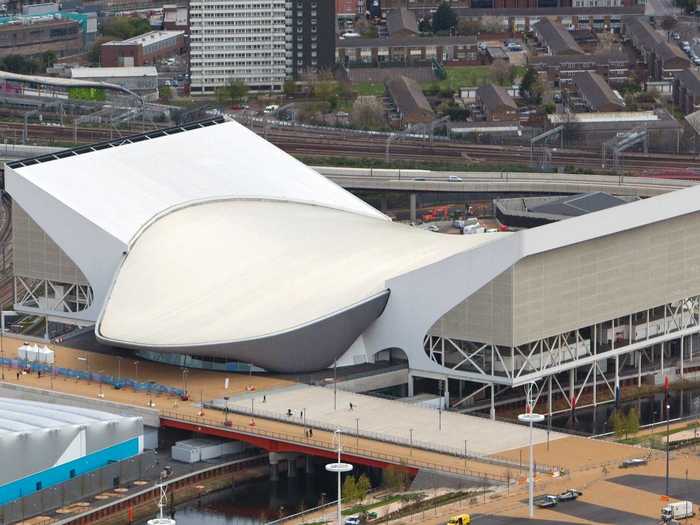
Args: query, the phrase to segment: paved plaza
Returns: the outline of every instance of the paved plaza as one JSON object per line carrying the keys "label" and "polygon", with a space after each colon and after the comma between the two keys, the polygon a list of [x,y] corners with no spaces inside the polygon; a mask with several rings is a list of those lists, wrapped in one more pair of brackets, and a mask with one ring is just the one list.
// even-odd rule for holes
{"label": "paved plaza", "polygon": [[[260,416],[266,416],[318,428],[330,429],[339,428],[354,437],[359,429],[359,436],[377,436],[381,439],[406,444],[412,442],[415,447],[436,450],[448,449],[462,455],[466,444],[468,455],[491,455],[527,446],[529,441],[529,430],[526,426],[496,421],[485,418],[438,410],[407,403],[337,390],[337,409],[334,405],[334,393],[333,388],[301,385],[272,390],[240,394],[228,399],[229,409],[239,412],[249,413],[251,409]],[[535,444],[547,441],[547,430],[535,429],[533,433]],[[569,436],[551,431],[550,441]],[[224,399],[218,399],[217,405],[223,407]]]}

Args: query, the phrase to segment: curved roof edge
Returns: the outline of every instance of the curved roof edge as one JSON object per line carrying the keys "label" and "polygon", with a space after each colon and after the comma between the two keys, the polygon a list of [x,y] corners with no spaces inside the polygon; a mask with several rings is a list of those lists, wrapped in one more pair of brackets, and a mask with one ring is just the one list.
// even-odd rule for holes
{"label": "curved roof edge", "polygon": [[390,290],[383,292],[352,306],[280,333],[270,334],[256,338],[229,342],[212,342],[189,345],[154,345],[112,340],[103,336],[100,332],[100,320],[95,326],[95,335],[100,342],[126,348],[149,350],[168,353],[177,353],[234,359],[245,361],[270,371],[282,373],[302,373],[320,370],[328,367],[338,358],[345,353],[355,340],[382,314],[390,296]]}

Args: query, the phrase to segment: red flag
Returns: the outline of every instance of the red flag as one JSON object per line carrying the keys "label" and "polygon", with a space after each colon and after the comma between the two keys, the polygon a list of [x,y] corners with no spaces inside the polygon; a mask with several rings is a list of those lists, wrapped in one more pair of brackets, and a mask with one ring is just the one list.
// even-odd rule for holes
{"label": "red flag", "polygon": [[669,386],[669,380],[668,376],[665,376],[664,379],[664,391],[666,395],[667,396],[668,396]]}

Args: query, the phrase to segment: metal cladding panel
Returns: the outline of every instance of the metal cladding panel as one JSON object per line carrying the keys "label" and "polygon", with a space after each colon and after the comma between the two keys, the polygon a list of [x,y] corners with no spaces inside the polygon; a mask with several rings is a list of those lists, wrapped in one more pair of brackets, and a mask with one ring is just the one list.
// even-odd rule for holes
{"label": "metal cladding panel", "polygon": [[513,272],[510,268],[485,285],[442,317],[431,329],[431,335],[484,343],[489,343],[504,346],[511,346],[513,339],[513,313],[512,306]]}
{"label": "metal cladding panel", "polygon": [[141,418],[134,417],[132,418],[125,418],[113,421],[98,422],[92,423],[86,427],[86,454],[90,454],[114,445],[128,441],[143,434],[143,423]]}
{"label": "metal cladding panel", "polygon": [[513,293],[514,341],[516,345],[565,332],[640,311],[700,293],[700,212],[697,212],[527,257],[515,264]]}
{"label": "metal cladding panel", "polygon": [[12,206],[12,233],[14,274],[19,276],[50,280],[68,283],[89,284],[85,276],[71,259],[65,253],[14,200]]}
{"label": "metal cladding panel", "polygon": [[61,428],[19,433],[0,433],[0,448],[2,455],[0,474],[0,486],[53,467],[75,439],[80,439],[79,435],[81,431],[81,426],[68,426]]}

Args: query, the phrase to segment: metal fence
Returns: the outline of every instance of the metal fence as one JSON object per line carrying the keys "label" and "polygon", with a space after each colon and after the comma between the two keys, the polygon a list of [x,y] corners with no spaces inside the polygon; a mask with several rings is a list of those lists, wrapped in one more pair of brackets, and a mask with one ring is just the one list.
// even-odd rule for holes
{"label": "metal fence", "polygon": [[0,366],[22,370],[29,370],[49,375],[58,376],[80,380],[92,381],[113,387],[117,389],[130,388],[138,392],[145,392],[153,394],[162,394],[181,397],[185,396],[185,391],[180,388],[172,387],[153,382],[140,382],[126,378],[119,378],[109,375],[54,366],[53,364],[36,361],[31,361],[22,359],[0,358]]}
{"label": "metal fence", "polygon": [[[377,432],[365,431],[358,435],[356,428],[346,427],[324,421],[306,418],[296,418],[287,414],[256,408],[246,408],[238,406],[227,407],[228,412],[238,413],[252,417],[256,416],[274,420],[299,424],[316,429],[324,430],[332,433],[339,429],[343,434],[357,438],[361,438],[413,448],[432,452],[436,452],[456,457],[462,460],[473,460],[483,463],[512,468],[520,468],[519,462],[497,455],[487,455],[447,446],[440,445],[436,443],[391,435]],[[553,473],[561,468],[544,464],[537,464],[537,471],[543,473]],[[205,403],[205,408],[214,409],[222,411],[226,410],[225,404]]]}
{"label": "metal fence", "polygon": [[[135,457],[120,462],[112,463],[88,473],[36,492],[32,494],[10,502],[0,507],[0,523],[6,524],[22,521],[29,517],[39,515],[58,508],[67,506],[89,497],[114,488],[122,484],[138,480],[154,471],[158,466],[157,454],[151,450]],[[42,523],[36,520],[31,523]]]}

